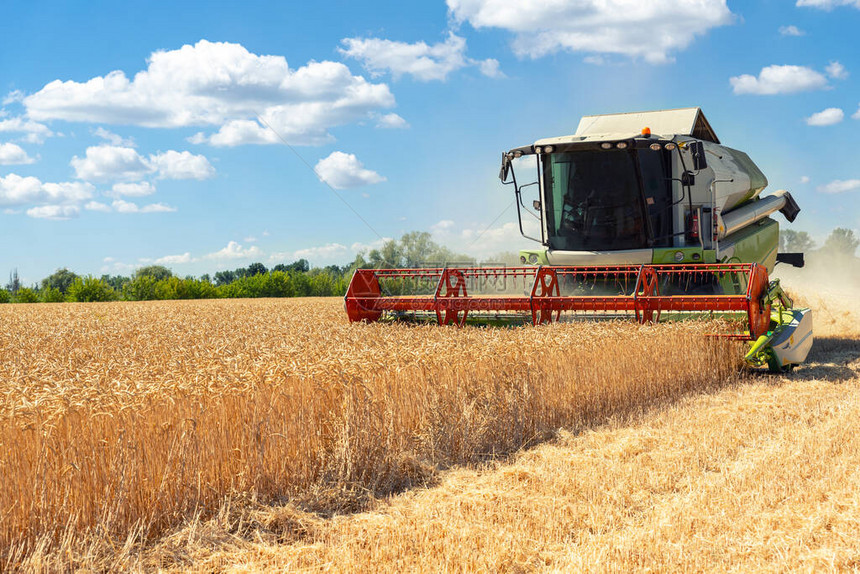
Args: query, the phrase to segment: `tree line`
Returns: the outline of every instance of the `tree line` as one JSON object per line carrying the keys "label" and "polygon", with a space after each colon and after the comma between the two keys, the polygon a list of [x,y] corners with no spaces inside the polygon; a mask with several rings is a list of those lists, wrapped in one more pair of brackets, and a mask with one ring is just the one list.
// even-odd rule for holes
{"label": "tree line", "polygon": [[212,275],[178,277],[167,266],[151,265],[139,268],[129,276],[105,274],[101,276],[79,275],[66,268],[59,269],[36,284],[23,286],[15,269],[10,273],[9,282],[0,292],[0,303],[84,302],[233,298],[343,296],[353,273],[356,268],[400,267],[428,265],[475,264],[474,258],[455,253],[433,241],[427,232],[411,232],[402,236],[400,240],[387,240],[380,248],[361,253],[349,264],[342,266],[311,267],[306,259],[276,265],[269,269],[260,261],[238,269],[218,271]]}
{"label": "tree line", "polygon": [[852,229],[841,228],[835,228],[826,239],[822,247],[818,248],[814,241],[806,231],[781,230],[779,238],[779,252],[799,252],[812,254],[816,252],[825,253],[837,256],[853,257],[860,244],[860,238],[856,237]]}
{"label": "tree line", "polygon": [[[387,240],[380,248],[361,253],[349,264],[342,266],[311,267],[306,258],[268,268],[260,261],[238,269],[219,271],[211,275],[177,277],[169,268],[158,265],[143,266],[129,276],[113,275],[79,275],[66,268],[59,269],[35,285],[23,286],[16,271],[10,273],[9,283],[0,290],[0,303],[133,301],[156,300],[230,298],[343,296],[354,271],[359,268],[408,267],[477,264],[473,257],[456,253],[432,240],[431,235],[425,232],[412,232],[403,235],[400,240]],[[779,241],[779,252],[823,253],[853,258],[860,242],[851,229],[835,228],[819,250],[807,231],[781,230]],[[515,254],[499,254],[493,261],[504,264],[517,264]]]}

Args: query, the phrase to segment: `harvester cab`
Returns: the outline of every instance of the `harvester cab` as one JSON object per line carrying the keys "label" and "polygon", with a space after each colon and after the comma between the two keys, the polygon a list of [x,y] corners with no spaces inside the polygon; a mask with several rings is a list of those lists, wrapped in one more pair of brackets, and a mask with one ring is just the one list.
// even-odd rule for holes
{"label": "harvester cab", "polygon": [[[804,360],[812,344],[812,315],[810,309],[797,309],[770,274],[778,261],[802,267],[804,254],[778,254],[779,224],[769,216],[778,211],[791,223],[800,210],[789,192],[782,190],[761,198],[768,180],[745,153],[722,145],[699,108],[582,117],[574,135],[544,139],[503,153],[500,180],[514,187],[520,232],[541,247],[520,251],[521,267],[495,267],[357,270],[344,301],[351,321],[376,321],[386,314],[395,318],[432,319],[444,324],[487,323],[520,318],[538,324],[562,320],[630,317],[643,323],[671,319],[724,317],[734,330],[718,334],[749,341],[748,363],[775,371],[787,369]],[[527,206],[524,188],[537,197]]]}
{"label": "harvester cab", "polygon": [[[574,135],[540,140],[533,145],[516,148],[503,154],[502,181],[514,185],[521,233],[541,244],[541,249],[521,251],[521,263],[554,265],[677,264],[732,262],[756,262],[771,272],[780,256],[777,252],[779,225],[767,216],[779,211],[791,222],[800,210],[790,194],[783,189],[763,199],[759,196],[768,183],[764,175],[745,153],[722,145],[699,108],[583,117]],[[518,172],[520,181],[533,180],[540,195],[530,210],[524,206],[522,185],[517,182]],[[534,216],[540,227],[531,236],[523,230],[523,216]],[[786,261],[802,265],[802,257],[785,257]]]}

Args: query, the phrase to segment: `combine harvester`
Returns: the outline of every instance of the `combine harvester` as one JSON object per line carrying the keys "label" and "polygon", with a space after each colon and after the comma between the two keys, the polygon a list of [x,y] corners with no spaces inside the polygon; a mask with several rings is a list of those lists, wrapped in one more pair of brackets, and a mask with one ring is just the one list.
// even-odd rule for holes
{"label": "combine harvester", "polygon": [[[434,320],[441,324],[531,322],[535,325],[563,320],[629,317],[643,323],[659,320],[722,317],[734,328],[716,335],[750,341],[748,363],[775,371],[786,370],[805,360],[812,344],[812,315],[810,309],[796,309],[778,282],[768,278],[777,262],[803,267],[803,253],[778,253],[779,224],[769,216],[779,211],[792,223],[800,210],[791,195],[784,189],[760,198],[768,180],[745,153],[722,145],[699,108],[582,117],[575,135],[547,139],[503,153],[500,179],[514,187],[521,233],[543,247],[520,252],[521,267],[456,267],[409,269],[359,269],[354,274],[344,300],[350,321],[377,321],[385,316],[413,320]],[[523,230],[523,211],[539,223],[540,237],[531,237]],[[525,185],[518,184],[515,170],[536,170],[536,181]],[[530,210],[523,201],[523,189],[535,184],[538,196]]]}

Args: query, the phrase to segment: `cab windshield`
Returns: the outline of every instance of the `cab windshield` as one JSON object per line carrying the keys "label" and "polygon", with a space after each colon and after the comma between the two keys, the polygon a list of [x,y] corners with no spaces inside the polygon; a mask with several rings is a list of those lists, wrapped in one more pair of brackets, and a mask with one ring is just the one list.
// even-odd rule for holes
{"label": "cab windshield", "polygon": [[559,250],[584,251],[603,251],[646,248],[667,243],[671,238],[669,231],[670,188],[662,152],[649,150],[584,150],[544,155],[543,171],[549,248]]}

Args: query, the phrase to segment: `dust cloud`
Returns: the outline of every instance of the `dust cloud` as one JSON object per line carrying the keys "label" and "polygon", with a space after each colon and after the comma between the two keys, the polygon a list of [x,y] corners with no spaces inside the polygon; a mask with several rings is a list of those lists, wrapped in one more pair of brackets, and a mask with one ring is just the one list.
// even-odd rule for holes
{"label": "dust cloud", "polygon": [[816,336],[854,335],[860,334],[860,258],[819,253],[807,254],[806,266],[800,269],[779,263],[772,274],[773,278],[779,278],[784,289],[794,298],[796,306],[807,306],[813,309],[814,330]]}

